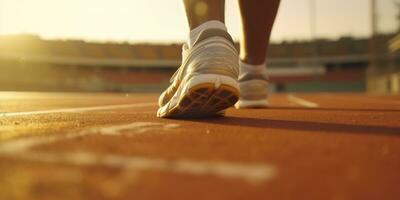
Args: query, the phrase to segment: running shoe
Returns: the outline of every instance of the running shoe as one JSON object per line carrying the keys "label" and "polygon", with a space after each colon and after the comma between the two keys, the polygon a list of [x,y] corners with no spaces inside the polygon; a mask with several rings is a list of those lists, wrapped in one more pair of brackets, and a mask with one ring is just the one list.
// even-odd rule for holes
{"label": "running shoe", "polygon": [[268,103],[267,99],[268,95],[268,79],[267,71],[264,65],[253,69],[248,67],[246,68],[241,67],[239,78],[240,96],[239,100],[235,105],[236,109],[245,108],[262,108],[267,107]]}
{"label": "running shoe", "polygon": [[183,45],[182,56],[182,64],[172,77],[170,86],[163,92],[159,98],[159,108],[157,114],[158,117],[172,118],[197,117],[203,117],[219,115],[226,109],[234,105],[237,101],[239,97],[239,86],[237,81],[239,72],[238,53],[231,37],[226,31],[219,29],[207,29],[201,32],[191,48],[186,44]]}

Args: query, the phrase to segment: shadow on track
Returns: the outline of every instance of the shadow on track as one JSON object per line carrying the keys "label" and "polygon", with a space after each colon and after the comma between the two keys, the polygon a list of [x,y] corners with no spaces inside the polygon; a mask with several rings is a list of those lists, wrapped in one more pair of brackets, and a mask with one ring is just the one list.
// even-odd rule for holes
{"label": "shadow on track", "polygon": [[396,109],[362,109],[344,108],[320,108],[322,107],[316,108],[297,107],[287,107],[281,106],[283,107],[278,106],[274,106],[272,107],[268,107],[269,110],[296,110],[315,111],[334,111],[338,112],[342,111],[361,112],[400,112],[400,110]]}
{"label": "shadow on track", "polygon": [[184,121],[198,122],[203,123],[210,123],[224,125],[244,127],[266,128],[271,129],[291,130],[304,131],[308,131],[324,133],[346,133],[365,134],[369,134],[391,136],[396,136],[400,137],[400,127],[396,127],[373,125],[356,125],[337,123],[316,122],[304,121],[281,120],[273,119],[264,119],[244,117],[228,116],[219,118],[199,119],[188,119]]}

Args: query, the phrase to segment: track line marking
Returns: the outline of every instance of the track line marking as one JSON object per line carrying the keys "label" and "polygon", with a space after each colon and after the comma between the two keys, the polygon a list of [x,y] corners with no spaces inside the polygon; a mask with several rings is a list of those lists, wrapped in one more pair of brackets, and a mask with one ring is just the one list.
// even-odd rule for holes
{"label": "track line marking", "polygon": [[291,94],[289,95],[288,96],[288,101],[292,103],[294,103],[305,107],[312,108],[316,108],[320,106],[317,103],[306,100],[295,96]]}
{"label": "track line marking", "polygon": [[161,171],[199,176],[213,175],[222,178],[241,179],[250,183],[256,184],[273,179],[277,174],[277,167],[264,163],[248,163],[234,162],[214,161],[183,159],[172,159],[154,158],[135,156],[123,156],[110,154],[98,155],[88,152],[58,153],[52,153],[32,149],[38,146],[90,135],[103,135],[116,136],[121,134],[125,130],[133,130],[125,133],[137,134],[141,134],[150,130],[167,129],[179,128],[180,124],[172,124],[152,122],[134,122],[134,123],[111,126],[90,128],[77,132],[73,132],[61,135],[41,136],[22,138],[0,143],[0,156],[8,156],[13,158],[17,158],[29,161],[58,164],[67,164],[81,166],[99,166],[120,168],[126,170],[146,170]]}
{"label": "track line marking", "polygon": [[127,130],[131,130],[130,134],[139,134],[144,133],[151,130],[166,130],[176,128],[180,126],[179,124],[171,124],[152,122],[134,122],[132,123],[119,125],[99,127],[94,127],[85,129],[80,131],[63,134],[42,136],[28,137],[13,140],[0,143],[0,154],[4,153],[8,154],[25,152],[37,146],[48,144],[60,141],[68,140],[76,138],[83,137],[91,135],[110,135],[114,136],[121,135],[123,131]]}
{"label": "track line marking", "polygon": [[129,130],[134,130],[135,133],[144,133],[150,130],[155,129],[167,129],[176,128],[180,126],[179,124],[168,124],[153,122],[133,122],[135,123],[112,126],[100,128],[94,128],[90,131],[95,132],[97,132],[103,135],[119,135],[123,132],[120,131]]}
{"label": "track line marking", "polygon": [[34,115],[43,114],[60,113],[64,113],[83,112],[90,111],[105,110],[120,109],[129,108],[148,107],[156,105],[155,103],[137,103],[135,104],[112,105],[102,106],[88,107],[68,108],[55,109],[47,110],[30,111],[22,112],[18,112],[0,113],[0,116],[6,117],[15,116],[19,116]]}
{"label": "track line marking", "polygon": [[18,158],[30,161],[57,164],[67,164],[81,166],[98,166],[118,168],[126,170],[145,170],[160,171],[185,174],[196,176],[202,176],[213,175],[221,178],[240,179],[253,184],[258,184],[273,179],[277,174],[276,167],[263,163],[247,163],[233,162],[211,161],[207,161],[183,159],[170,159],[154,158],[134,156],[122,156],[109,154],[103,155],[98,155],[86,152],[62,153],[61,154],[41,152],[26,152],[24,153],[14,154],[12,158]]}

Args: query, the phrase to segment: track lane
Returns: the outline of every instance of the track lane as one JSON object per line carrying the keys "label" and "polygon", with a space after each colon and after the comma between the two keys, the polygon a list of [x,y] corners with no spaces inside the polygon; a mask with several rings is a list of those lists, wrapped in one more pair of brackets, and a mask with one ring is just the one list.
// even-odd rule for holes
{"label": "track lane", "polygon": [[[165,170],[159,171],[149,168],[136,170],[100,165],[81,165],[75,156],[72,161],[57,163],[44,160],[26,159],[16,156],[0,156],[0,185],[6,187],[21,188],[17,191],[4,189],[0,196],[22,194],[31,198],[56,197],[60,199],[128,199],[132,198],[159,199],[167,197],[178,199],[263,199],[267,197],[274,199],[328,199],[332,198],[345,199],[397,199],[400,195],[395,186],[399,184],[400,153],[399,122],[399,112],[389,109],[390,103],[374,106],[379,102],[387,102],[383,99],[373,99],[367,102],[368,106],[360,104],[365,100],[363,95],[343,95],[355,105],[344,105],[336,100],[343,98],[332,99],[329,94],[325,95],[295,94],[295,96],[320,104],[320,108],[307,108],[290,102],[286,94],[270,96],[270,109],[242,110],[229,109],[226,118],[176,120],[156,118],[154,114],[156,107],[138,108],[130,108],[119,110],[102,110],[74,113],[54,113],[37,116],[19,116],[9,117],[1,122],[12,129],[2,129],[0,133],[12,135],[0,143],[17,141],[28,138],[59,136],[78,133],[83,130],[92,130],[89,135],[36,145],[30,151],[35,152],[42,152],[46,155],[78,155],[82,153],[98,156],[114,155],[123,160],[132,158],[159,159],[169,161],[188,159],[207,163],[224,161],[230,166],[236,163],[246,163],[250,165],[258,163],[276,167],[277,172],[275,177],[262,183],[252,184],[243,179],[221,177],[211,173],[197,175]],[[176,128],[166,129],[145,125],[143,123],[179,124]],[[101,128],[117,127],[126,127],[117,131],[117,135],[109,134],[101,134]],[[156,95],[150,95],[140,100],[147,102],[156,99]],[[129,124],[143,124],[129,129]],[[33,188],[46,188],[33,193]],[[83,157],[81,162],[91,158]],[[120,97],[112,100],[118,102]],[[75,106],[73,100],[70,106]],[[31,127],[25,129],[16,127]],[[23,180],[17,182],[11,180]],[[108,102],[97,102],[103,104]]]}

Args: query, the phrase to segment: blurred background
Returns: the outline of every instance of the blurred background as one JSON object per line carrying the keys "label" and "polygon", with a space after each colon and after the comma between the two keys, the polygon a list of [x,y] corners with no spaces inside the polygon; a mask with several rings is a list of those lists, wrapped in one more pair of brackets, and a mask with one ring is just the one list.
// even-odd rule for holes
{"label": "blurred background", "polygon": [[[170,77],[180,64],[182,43],[187,39],[188,29],[182,2],[178,0],[174,1],[156,0],[57,0],[0,0],[0,91],[30,91],[155,92],[160,91],[167,86]],[[392,0],[283,0],[272,35],[267,65],[270,71],[272,85],[270,90],[277,92],[364,92],[394,94],[400,94],[400,62],[399,58],[400,40],[400,1]],[[239,14],[236,1],[227,0],[226,23],[230,32],[237,41],[240,36],[240,27]]]}

